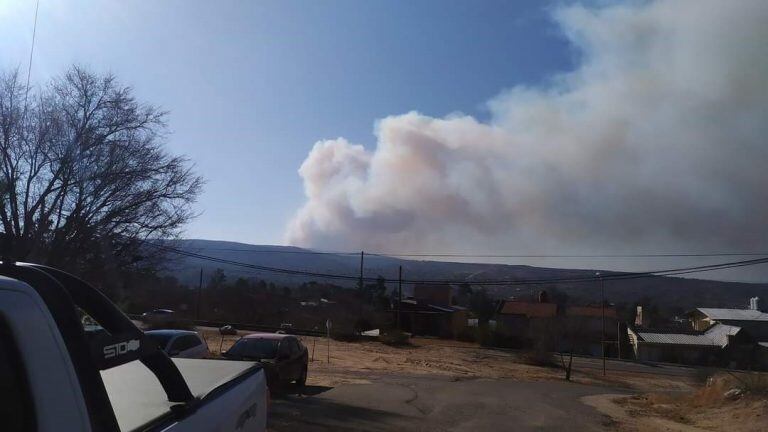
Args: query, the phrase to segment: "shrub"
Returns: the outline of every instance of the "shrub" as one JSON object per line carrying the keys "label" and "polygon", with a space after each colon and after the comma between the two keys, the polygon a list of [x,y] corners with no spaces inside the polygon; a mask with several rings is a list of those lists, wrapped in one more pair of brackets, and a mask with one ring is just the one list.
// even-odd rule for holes
{"label": "shrub", "polygon": [[559,365],[556,361],[554,355],[550,352],[544,350],[536,349],[532,349],[524,352],[520,355],[520,358],[523,363],[536,366],[549,367],[559,367]]}
{"label": "shrub", "polygon": [[456,340],[467,342],[476,342],[477,338],[475,332],[475,328],[470,327],[466,327],[459,331],[456,336]]}
{"label": "shrub", "polygon": [[331,338],[338,341],[345,342],[356,342],[362,339],[360,333],[356,332],[339,332],[337,333],[331,333]]}
{"label": "shrub", "polygon": [[401,331],[397,330],[390,330],[383,333],[379,335],[379,341],[385,344],[395,346],[399,346],[410,345],[410,335]]}
{"label": "shrub", "polygon": [[702,384],[708,384],[715,373],[715,369],[704,367],[694,369],[694,377],[696,381]]}
{"label": "shrub", "polygon": [[746,392],[756,395],[768,395],[768,374],[764,373],[753,373],[736,374],[733,376],[736,376],[741,388]]}

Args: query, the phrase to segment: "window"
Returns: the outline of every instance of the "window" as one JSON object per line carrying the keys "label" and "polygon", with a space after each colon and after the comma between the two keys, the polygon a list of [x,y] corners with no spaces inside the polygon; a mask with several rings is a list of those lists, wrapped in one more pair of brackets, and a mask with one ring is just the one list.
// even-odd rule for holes
{"label": "window", "polygon": [[2,431],[14,432],[31,431],[35,430],[35,420],[30,390],[26,378],[26,373],[23,367],[23,363],[12,333],[4,321],[0,319],[0,402],[0,417],[3,427]]}
{"label": "window", "polygon": [[292,355],[291,339],[284,339],[280,342],[279,351],[280,357],[287,357]]}
{"label": "window", "polygon": [[296,356],[301,351],[299,343],[297,339],[290,339],[289,341],[290,351],[290,355],[292,356]]}
{"label": "window", "polygon": [[201,344],[201,342],[197,336],[193,335],[183,335],[174,340],[170,349],[170,351],[176,351],[181,352],[197,346]]}
{"label": "window", "polygon": [[229,355],[236,357],[267,359],[275,358],[278,348],[278,341],[274,339],[266,339],[244,338],[236,342],[228,352]]}
{"label": "window", "polygon": [[148,336],[150,340],[154,341],[160,349],[165,349],[169,342],[172,337],[172,335],[168,333],[154,332],[145,332],[146,336]]}

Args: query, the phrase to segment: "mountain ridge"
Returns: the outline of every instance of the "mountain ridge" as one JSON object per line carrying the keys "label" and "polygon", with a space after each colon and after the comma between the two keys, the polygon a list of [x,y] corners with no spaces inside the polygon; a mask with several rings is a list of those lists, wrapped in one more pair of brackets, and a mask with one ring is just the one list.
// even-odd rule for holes
{"label": "mountain ridge", "polygon": [[[403,259],[389,256],[365,255],[363,272],[366,278],[381,276],[396,281],[399,266],[403,267],[404,279],[412,281],[427,280],[446,280],[470,283],[485,280],[510,281],[509,285],[485,286],[488,292],[496,298],[522,297],[529,298],[541,289],[556,291],[583,302],[592,302],[600,299],[598,283],[576,282],[550,282],[531,285],[519,285],[522,281],[576,278],[592,278],[597,270],[606,275],[620,274],[624,272],[589,269],[577,269],[542,267],[518,264],[475,263]],[[720,281],[704,279],[653,276],[645,278],[605,281],[606,297],[611,302],[635,303],[650,299],[662,305],[685,308],[700,307],[745,307],[749,298],[766,292],[768,284]],[[219,240],[184,239],[167,241],[167,245],[185,251],[216,258],[260,266],[327,274],[342,275],[356,279],[360,270],[360,257],[356,255],[321,252],[294,246],[260,245]],[[312,281],[329,283],[350,288],[356,286],[356,280],[324,280],[318,277],[284,274],[248,269],[233,265],[212,262],[196,257],[180,256],[170,262],[166,272],[178,278],[182,283],[198,284],[200,268],[208,276],[219,267],[232,279],[239,277],[256,278],[291,287]],[[411,283],[404,290],[409,293]]]}

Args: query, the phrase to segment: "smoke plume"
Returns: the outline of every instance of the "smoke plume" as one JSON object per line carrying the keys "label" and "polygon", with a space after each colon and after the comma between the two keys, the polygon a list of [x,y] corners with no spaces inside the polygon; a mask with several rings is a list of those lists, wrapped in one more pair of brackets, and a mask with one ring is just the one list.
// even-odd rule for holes
{"label": "smoke plume", "polygon": [[304,182],[306,202],[286,227],[287,243],[321,248],[390,251],[452,251],[573,253],[580,252],[768,250],[768,1],[648,1],[605,7],[570,6],[553,11],[553,18],[580,56],[578,67],[537,87],[514,86],[487,103],[492,116],[486,123],[465,115],[436,118],[414,112],[383,118],[376,125],[377,146],[372,151],[341,138],[317,142],[298,171]]}

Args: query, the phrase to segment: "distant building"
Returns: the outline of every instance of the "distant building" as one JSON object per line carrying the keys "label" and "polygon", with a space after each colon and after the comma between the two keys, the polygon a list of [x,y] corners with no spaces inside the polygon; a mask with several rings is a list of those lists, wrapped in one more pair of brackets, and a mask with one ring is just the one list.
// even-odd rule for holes
{"label": "distant building", "polygon": [[[476,318],[469,318],[467,321],[467,327],[476,328],[480,326],[480,320]],[[487,324],[489,329],[494,330],[496,329],[497,324],[496,320],[489,320]]]}
{"label": "distant building", "polygon": [[603,350],[603,335],[605,338],[605,351],[607,356],[617,356],[616,342],[618,338],[618,325],[617,312],[614,306],[610,305],[603,307],[599,305],[589,305],[587,306],[569,306],[565,308],[564,319],[564,330],[559,345],[560,351],[569,351],[596,356],[602,356]]}
{"label": "distant building", "polygon": [[573,352],[598,356],[602,355],[603,321],[603,312],[605,315],[606,355],[616,356],[617,324],[617,310],[611,305],[606,305],[604,309],[600,306],[589,305],[560,307],[556,304],[547,302],[548,298],[547,294],[539,294],[539,302],[506,300],[501,303],[497,311],[498,330],[508,346],[519,347],[545,346],[549,349],[564,352]]}
{"label": "distant building", "polygon": [[671,362],[684,364],[718,366],[746,367],[750,361],[754,344],[750,336],[740,327],[718,323],[711,326],[705,331],[692,330],[687,332],[678,331],[672,332],[640,328],[628,329],[628,335],[636,359],[644,361]]}
{"label": "distant building", "polygon": [[699,331],[703,331],[717,323],[739,326],[745,329],[757,340],[764,341],[768,341],[768,314],[758,309],[758,298],[751,298],[750,303],[751,309],[698,308],[691,311],[687,314],[693,328]]}
{"label": "distant building", "polygon": [[414,298],[426,303],[439,306],[452,306],[452,287],[447,284],[432,284],[418,283],[414,285],[413,292],[413,298]]}
{"label": "distant building", "polygon": [[557,314],[557,305],[553,303],[539,303],[510,300],[502,301],[498,314],[505,318],[510,318],[514,319],[523,318],[529,319],[534,318],[554,318]]}
{"label": "distant building", "polygon": [[504,345],[512,347],[529,347],[544,339],[552,338],[551,344],[553,349],[557,332],[556,323],[559,308],[556,304],[548,302],[548,297],[543,290],[538,297],[538,302],[511,300],[505,300],[500,303],[496,313],[497,330],[504,340]]}
{"label": "distant building", "polygon": [[[399,311],[402,330],[415,335],[422,335],[449,338],[454,338],[467,327],[467,310],[463,307],[452,305],[452,289],[450,285],[441,284],[415,284],[414,289],[414,297],[403,299],[399,302]],[[396,321],[398,312],[397,300],[392,310]]]}

